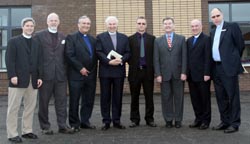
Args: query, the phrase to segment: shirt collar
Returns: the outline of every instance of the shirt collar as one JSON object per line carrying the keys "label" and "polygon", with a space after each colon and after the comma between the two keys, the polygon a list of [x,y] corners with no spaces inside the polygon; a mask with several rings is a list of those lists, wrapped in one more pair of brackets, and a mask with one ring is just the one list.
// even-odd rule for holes
{"label": "shirt collar", "polygon": [[28,39],[29,39],[33,36],[29,35],[26,35],[23,33],[22,32],[23,37],[27,38]]}

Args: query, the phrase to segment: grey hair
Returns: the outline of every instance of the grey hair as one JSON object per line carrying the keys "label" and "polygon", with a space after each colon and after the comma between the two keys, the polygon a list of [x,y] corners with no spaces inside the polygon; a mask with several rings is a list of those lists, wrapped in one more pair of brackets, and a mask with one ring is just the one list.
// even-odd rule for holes
{"label": "grey hair", "polygon": [[26,23],[30,21],[35,25],[35,20],[34,19],[30,17],[25,17],[27,18],[23,18],[21,22],[21,24],[22,28],[25,24]]}
{"label": "grey hair", "polygon": [[50,13],[47,17],[47,22],[53,15],[54,17],[54,15],[58,17],[59,20],[59,15],[53,12],[54,13]]}
{"label": "grey hair", "polygon": [[105,22],[107,25],[110,20],[115,20],[117,25],[118,25],[118,21],[119,22],[116,16],[108,16],[105,20]]}
{"label": "grey hair", "polygon": [[88,16],[84,15],[84,16],[79,17],[78,22],[79,23],[81,19],[89,19],[91,23],[91,21],[90,18]]}

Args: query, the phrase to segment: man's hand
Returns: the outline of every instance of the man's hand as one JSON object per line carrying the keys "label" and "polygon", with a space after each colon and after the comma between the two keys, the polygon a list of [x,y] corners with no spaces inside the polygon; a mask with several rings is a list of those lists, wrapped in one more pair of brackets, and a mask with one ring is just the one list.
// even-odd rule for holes
{"label": "man's hand", "polygon": [[113,59],[109,61],[109,64],[112,65],[116,66],[117,65],[122,64],[122,60],[119,58],[115,58],[117,59]]}
{"label": "man's hand", "polygon": [[187,77],[186,74],[181,74],[181,80],[184,81],[188,78]]}
{"label": "man's hand", "polygon": [[11,78],[11,82],[13,85],[17,85],[18,83],[18,78],[17,77],[13,77]]}
{"label": "man's hand", "polygon": [[210,80],[210,76],[206,76],[205,74],[204,79],[205,83],[206,81]]}
{"label": "man's hand", "polygon": [[88,76],[89,72],[86,68],[82,68],[80,71],[80,73],[84,76]]}
{"label": "man's hand", "polygon": [[156,78],[156,82],[161,83],[162,83],[162,76],[157,76]]}
{"label": "man's hand", "polygon": [[43,83],[41,79],[38,79],[37,82],[37,87],[40,88],[42,84]]}

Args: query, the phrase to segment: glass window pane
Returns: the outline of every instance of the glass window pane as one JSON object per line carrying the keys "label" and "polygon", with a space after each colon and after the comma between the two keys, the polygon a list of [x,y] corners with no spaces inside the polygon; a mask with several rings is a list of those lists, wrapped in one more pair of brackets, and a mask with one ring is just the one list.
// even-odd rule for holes
{"label": "glass window pane", "polygon": [[8,26],[8,9],[0,9],[0,26]]}
{"label": "glass window pane", "polygon": [[1,68],[5,69],[6,67],[5,60],[5,56],[6,50],[0,50],[0,59],[1,57],[0,62],[0,68]]}
{"label": "glass window pane", "polygon": [[242,56],[242,63],[246,64],[250,64],[250,25],[248,24],[240,24],[240,28],[242,32],[245,42],[245,49]]}
{"label": "glass window pane", "polygon": [[22,28],[14,28],[16,29],[12,29],[12,37],[22,34]]}
{"label": "glass window pane", "polygon": [[229,4],[220,4],[216,3],[214,4],[209,4],[209,22],[211,22],[210,13],[213,8],[218,8],[223,12],[224,18],[225,21],[229,21]]}
{"label": "glass window pane", "polygon": [[250,16],[249,11],[250,7],[250,3],[242,3],[238,4],[232,4],[232,21],[250,21]]}
{"label": "glass window pane", "polygon": [[21,20],[26,17],[31,17],[31,9],[29,8],[12,8],[11,11],[11,26],[21,26]]}
{"label": "glass window pane", "polygon": [[0,47],[8,46],[7,45],[7,30],[0,30]]}

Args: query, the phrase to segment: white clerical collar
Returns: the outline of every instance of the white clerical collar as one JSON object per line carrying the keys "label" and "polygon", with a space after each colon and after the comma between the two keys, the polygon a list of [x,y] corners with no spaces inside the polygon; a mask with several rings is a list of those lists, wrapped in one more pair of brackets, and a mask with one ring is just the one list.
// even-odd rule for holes
{"label": "white clerical collar", "polygon": [[57,29],[54,29],[48,28],[48,31],[52,33],[57,33]]}
{"label": "white clerical collar", "polygon": [[109,35],[116,35],[116,32],[109,32]]}
{"label": "white clerical collar", "polygon": [[30,35],[27,35],[23,33],[22,34],[24,38],[25,36],[25,38],[29,39],[33,36]]}

